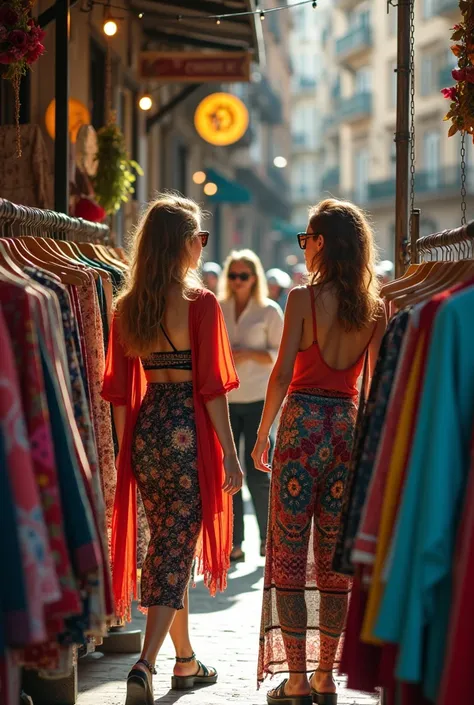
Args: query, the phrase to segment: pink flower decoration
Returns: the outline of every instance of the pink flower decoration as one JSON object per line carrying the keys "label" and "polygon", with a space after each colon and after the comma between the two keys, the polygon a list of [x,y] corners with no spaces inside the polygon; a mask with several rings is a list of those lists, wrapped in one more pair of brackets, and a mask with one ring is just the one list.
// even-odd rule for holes
{"label": "pink flower decoration", "polygon": [[11,53],[7,52],[4,52],[0,53],[0,64],[3,64],[8,65],[15,62],[16,60],[14,56]]}
{"label": "pink flower decoration", "polygon": [[28,37],[27,33],[19,29],[17,29],[10,32],[8,36],[8,41],[17,49],[26,50],[28,43]]}
{"label": "pink flower decoration", "polygon": [[452,72],[452,76],[454,80],[458,81],[462,81],[466,80],[466,73],[465,69],[453,69]]}
{"label": "pink flower decoration", "polygon": [[26,57],[26,61],[28,65],[30,65],[34,63],[45,51],[45,47],[40,43],[38,43],[33,49],[29,51]]}
{"label": "pink flower decoration", "polygon": [[443,88],[441,91],[442,95],[447,99],[454,101],[457,99],[457,91],[455,86],[448,88]]}

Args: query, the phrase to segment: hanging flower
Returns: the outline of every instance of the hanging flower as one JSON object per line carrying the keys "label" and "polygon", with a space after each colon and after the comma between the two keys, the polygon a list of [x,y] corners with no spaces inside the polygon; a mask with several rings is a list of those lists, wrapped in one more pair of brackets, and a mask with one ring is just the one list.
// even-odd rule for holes
{"label": "hanging flower", "polygon": [[36,24],[34,19],[29,17],[32,4],[31,0],[7,0],[3,2],[0,1],[0,74],[3,78],[11,81],[14,90],[15,102],[15,115],[17,130],[17,156],[21,156],[21,147],[19,123],[20,102],[19,97],[20,84],[22,76],[26,75],[28,68],[44,53],[45,48],[42,42],[46,33]]}

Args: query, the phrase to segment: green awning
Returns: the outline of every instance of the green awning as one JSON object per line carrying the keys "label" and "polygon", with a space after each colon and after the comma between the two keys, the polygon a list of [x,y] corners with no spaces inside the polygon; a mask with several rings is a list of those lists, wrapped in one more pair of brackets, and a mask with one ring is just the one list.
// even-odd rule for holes
{"label": "green awning", "polygon": [[217,191],[215,195],[208,197],[210,203],[240,204],[249,204],[252,200],[251,194],[248,189],[225,176],[213,168],[210,168],[205,170],[206,176],[206,181],[214,183],[217,187]]}

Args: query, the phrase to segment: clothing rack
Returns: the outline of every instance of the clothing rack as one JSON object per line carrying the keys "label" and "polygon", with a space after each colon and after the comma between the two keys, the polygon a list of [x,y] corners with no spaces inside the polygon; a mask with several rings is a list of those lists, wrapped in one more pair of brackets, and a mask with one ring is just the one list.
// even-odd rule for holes
{"label": "clothing rack", "polygon": [[[57,239],[64,239],[79,240],[107,244],[110,236],[110,227],[105,224],[91,222],[80,218],[76,218],[51,210],[44,210],[34,207],[19,205],[5,199],[0,198],[0,226],[4,235],[4,225],[22,224],[32,231],[30,234],[40,236],[53,237]],[[52,232],[43,232],[47,230]]]}
{"label": "clothing rack", "polygon": [[419,238],[415,243],[415,247],[412,250],[412,255],[411,262],[418,263],[420,258],[420,254],[425,254],[434,249],[447,247],[468,242],[474,242],[474,220],[458,228],[448,230],[448,229]]}

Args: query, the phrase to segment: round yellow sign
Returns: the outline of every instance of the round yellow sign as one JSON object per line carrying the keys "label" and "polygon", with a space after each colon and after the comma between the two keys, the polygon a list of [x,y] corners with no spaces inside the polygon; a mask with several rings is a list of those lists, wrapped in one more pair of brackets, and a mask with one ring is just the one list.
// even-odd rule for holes
{"label": "round yellow sign", "polygon": [[219,146],[226,146],[234,143],[241,139],[247,130],[249,119],[248,110],[242,101],[237,97],[227,93],[214,93],[203,99],[196,109],[194,119],[195,128],[200,136],[211,144]]}
{"label": "round yellow sign", "polygon": [[[73,98],[69,98],[69,130],[71,142],[75,144],[79,128],[83,125],[90,125],[90,113],[86,106],[79,101]],[[50,103],[46,111],[45,118],[46,129],[51,138],[55,140],[55,100],[53,99]]]}

